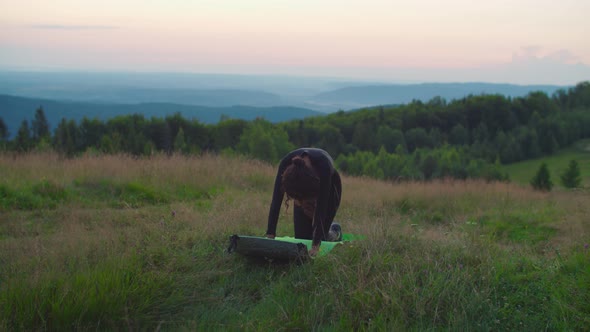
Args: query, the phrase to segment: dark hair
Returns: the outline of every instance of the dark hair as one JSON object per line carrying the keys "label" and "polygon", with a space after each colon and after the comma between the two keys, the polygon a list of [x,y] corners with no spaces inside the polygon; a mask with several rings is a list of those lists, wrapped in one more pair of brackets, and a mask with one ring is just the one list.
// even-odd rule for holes
{"label": "dark hair", "polygon": [[289,198],[299,200],[314,199],[319,195],[320,181],[314,170],[307,166],[304,159],[298,156],[292,159],[292,164],[286,168],[282,175],[282,188]]}

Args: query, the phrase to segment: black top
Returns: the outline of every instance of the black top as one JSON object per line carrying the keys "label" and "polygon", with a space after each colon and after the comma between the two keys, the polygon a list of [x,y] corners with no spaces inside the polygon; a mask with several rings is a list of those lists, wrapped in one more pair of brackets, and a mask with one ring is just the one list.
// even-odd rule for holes
{"label": "black top", "polygon": [[315,212],[313,220],[313,228],[314,232],[312,244],[320,244],[323,232],[317,230],[322,228],[327,215],[330,193],[332,186],[332,177],[335,172],[334,163],[332,158],[326,151],[316,148],[301,148],[288,153],[280,162],[275,180],[273,195],[269,213],[267,230],[266,234],[275,235],[281,205],[284,197],[284,193],[281,187],[282,174],[288,166],[292,164],[292,159],[296,156],[308,156],[314,169],[318,174],[320,181],[320,188],[319,195],[317,199]]}

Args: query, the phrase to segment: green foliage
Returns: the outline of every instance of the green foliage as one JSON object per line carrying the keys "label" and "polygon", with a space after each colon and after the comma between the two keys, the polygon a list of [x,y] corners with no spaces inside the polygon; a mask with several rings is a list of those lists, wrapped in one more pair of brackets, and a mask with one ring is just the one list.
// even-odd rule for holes
{"label": "green foliage", "polygon": [[3,119],[0,116],[0,142],[5,142],[8,138],[9,134],[8,129]]}
{"label": "green foliage", "polygon": [[61,154],[65,156],[72,157],[78,152],[78,148],[81,144],[81,134],[77,125],[74,120],[67,120],[63,118],[57,127],[55,132],[53,144],[55,149]]}
{"label": "green foliage", "polygon": [[[75,120],[62,119],[50,140],[54,149],[63,156],[73,157],[89,151],[111,154],[126,153],[136,156],[178,152],[185,154],[198,154],[202,152],[242,154],[274,163],[293,147],[311,146],[325,149],[354,175],[366,175],[386,179],[421,179],[482,177],[489,180],[506,178],[498,169],[496,161],[506,164],[553,154],[581,139],[590,137],[589,82],[583,82],[570,89],[558,91],[551,98],[542,92],[534,92],[522,97],[511,98],[497,95],[473,95],[449,101],[436,97],[426,103],[414,101],[405,105],[375,107],[346,112],[342,111],[330,114],[275,124],[260,118],[252,121],[232,119],[224,116],[216,125],[205,125],[196,120],[185,119],[178,113],[159,118],[146,119],[141,113],[119,116],[103,121],[85,118],[78,124]],[[30,130],[25,119],[14,139],[9,143],[0,121],[0,148],[24,152],[34,148],[40,151],[47,151],[49,130],[43,107],[38,107]],[[395,160],[385,154],[411,155]],[[448,145],[455,149],[450,157]],[[364,164],[357,165],[362,158]]]}
{"label": "green foliage", "polygon": [[31,124],[32,134],[32,140],[38,141],[44,138],[49,138],[50,132],[49,124],[46,117],[42,107],[40,107],[36,110],[34,118]]}
{"label": "green foliage", "polygon": [[515,242],[520,243],[537,244],[548,240],[557,232],[555,228],[551,227],[539,220],[539,216],[526,214],[512,214],[510,215],[504,215],[496,216],[494,219],[486,221],[485,226],[489,230],[490,234],[496,241]]}
{"label": "green foliage", "polygon": [[407,146],[409,152],[412,152],[418,148],[430,148],[434,146],[434,142],[432,138],[428,134],[424,128],[413,128],[405,132],[405,138]]}
{"label": "green foliage", "polygon": [[293,149],[293,145],[289,142],[287,134],[285,131],[278,127],[273,126],[270,122],[262,119],[257,119],[247,126],[241,136],[236,149],[239,152],[267,162],[274,162],[279,159]]}
{"label": "green foliage", "polygon": [[580,187],[582,181],[581,176],[580,170],[578,164],[576,160],[571,160],[568,167],[561,175],[561,181],[562,185],[566,188],[575,188]]}
{"label": "green foliage", "polygon": [[492,164],[480,159],[468,159],[462,149],[447,145],[435,150],[419,149],[410,154],[400,153],[388,153],[383,146],[377,154],[359,151],[353,154],[342,155],[335,160],[338,167],[348,174],[355,175],[367,175],[378,179],[401,180],[425,180],[445,178],[455,178],[459,179],[474,178],[483,178],[489,181],[504,181],[508,179],[507,173],[503,172],[499,163]]}
{"label": "green foliage", "polygon": [[174,150],[181,153],[185,153],[188,152],[188,147],[185,140],[185,137],[183,128],[179,128],[178,132],[174,141]]}
{"label": "green foliage", "polygon": [[30,150],[32,146],[31,134],[29,126],[28,121],[24,120],[21,124],[14,140],[14,149],[21,152],[25,152]]}
{"label": "green foliage", "polygon": [[[579,166],[582,181],[580,184],[581,187],[587,186],[590,178],[590,140],[587,139],[578,141],[574,144],[564,149],[559,150],[556,154],[536,159],[529,160],[502,166],[503,170],[510,174],[512,180],[522,184],[530,184],[531,170],[538,169],[541,163],[545,162],[551,172],[551,178],[555,178],[559,179],[567,170],[571,161],[575,159]],[[561,180],[558,185],[562,185]]]}
{"label": "green foliage", "polygon": [[233,119],[222,119],[213,130],[212,136],[212,140],[216,150],[220,151],[227,148],[235,148],[239,144],[240,138],[243,132],[247,126],[247,122],[243,120]]}
{"label": "green foliage", "polygon": [[531,180],[531,185],[535,190],[548,191],[552,190],[553,184],[546,163],[542,163],[535,175]]}
{"label": "green foliage", "polygon": [[155,204],[167,203],[169,199],[166,194],[159,191],[152,187],[139,182],[132,182],[114,187],[115,196],[117,196],[122,204],[137,207],[146,204],[152,205]]}
{"label": "green foliage", "polygon": [[5,184],[0,183],[0,210],[10,210],[14,209],[21,210],[49,209],[54,208],[59,204],[67,200],[70,195],[68,189],[60,185],[47,180],[42,180],[34,184],[18,189],[12,188]]}
{"label": "green foliage", "polygon": [[469,133],[465,127],[460,123],[457,123],[451,130],[449,138],[449,143],[455,145],[468,145],[469,143]]}
{"label": "green foliage", "polygon": [[384,147],[387,152],[391,153],[395,152],[398,147],[400,147],[405,150],[406,146],[405,138],[402,131],[388,126],[382,125],[377,129],[376,137],[377,145]]}
{"label": "green foliage", "polygon": [[317,127],[317,134],[321,139],[317,142],[317,146],[322,148],[328,152],[332,155],[336,155],[340,154],[343,150],[345,145],[345,141],[343,136],[338,128],[330,124],[322,124]]}

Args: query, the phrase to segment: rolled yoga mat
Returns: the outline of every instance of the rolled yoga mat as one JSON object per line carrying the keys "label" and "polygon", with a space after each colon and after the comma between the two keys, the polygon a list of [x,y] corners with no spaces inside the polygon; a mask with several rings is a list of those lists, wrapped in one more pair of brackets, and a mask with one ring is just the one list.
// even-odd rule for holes
{"label": "rolled yoga mat", "polygon": [[[271,259],[291,260],[298,261],[304,261],[310,258],[308,252],[311,248],[312,244],[312,240],[302,239],[298,239],[291,237],[277,237],[273,239],[262,237],[239,235],[232,235],[230,238],[230,245],[227,252],[236,252],[248,256],[264,257]],[[334,242],[322,241],[317,257],[325,256],[336,246],[345,241],[350,241],[358,237],[351,234],[343,234],[343,241]]]}

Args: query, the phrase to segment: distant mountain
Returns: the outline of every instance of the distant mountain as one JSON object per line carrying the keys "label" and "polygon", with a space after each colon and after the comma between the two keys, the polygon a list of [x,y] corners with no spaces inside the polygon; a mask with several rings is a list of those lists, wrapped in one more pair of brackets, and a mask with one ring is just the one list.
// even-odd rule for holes
{"label": "distant mountain", "polygon": [[523,96],[532,91],[543,91],[551,95],[557,89],[567,86],[549,85],[527,85],[484,83],[401,83],[397,82],[356,80],[317,77],[238,75],[175,73],[84,72],[34,72],[0,71],[0,94],[63,101],[108,104],[165,103],[214,107],[229,107],[235,105],[246,105],[256,107],[272,107],[280,105],[310,109],[323,112],[332,112],[340,110],[351,110],[365,107],[408,103],[415,99],[425,102],[437,96],[450,100],[464,97],[471,94],[500,94],[506,96]]}
{"label": "distant mountain", "polygon": [[59,122],[63,118],[79,121],[84,117],[91,118],[97,118],[103,121],[117,116],[137,113],[142,114],[147,118],[154,117],[163,117],[179,112],[185,119],[196,119],[203,123],[210,124],[217,123],[223,115],[233,118],[248,120],[252,120],[258,117],[262,117],[272,122],[279,122],[325,114],[310,109],[287,106],[261,107],[245,106],[214,107],[176,104],[172,103],[148,103],[126,104],[78,102],[68,102],[39,98],[30,98],[5,95],[0,95],[0,117],[6,122],[11,138],[15,135],[23,120],[32,121],[37,107],[42,107],[52,130],[54,130]]}
{"label": "distant mountain", "polygon": [[1,90],[6,94],[55,100],[61,100],[85,102],[133,104],[134,103],[169,103],[217,107],[224,107],[236,105],[271,106],[284,104],[282,98],[278,95],[261,91],[255,91],[232,89],[180,89],[104,86],[62,86],[53,84],[44,86],[16,87],[8,87],[0,85]]}
{"label": "distant mountain", "polygon": [[480,83],[424,83],[422,84],[408,84],[357,86],[343,88],[318,94],[310,98],[307,102],[311,105],[326,107],[330,105],[344,109],[350,109],[380,105],[405,104],[415,100],[426,102],[434,97],[439,96],[448,101],[465,97],[469,95],[492,94],[498,94],[510,97],[523,96],[533,91],[542,91],[550,95],[557,90],[566,87],[549,85],[523,85]]}
{"label": "distant mountain", "polygon": [[59,100],[107,103],[131,103],[158,102],[217,107],[223,107],[237,105],[260,106],[266,107],[284,105],[307,107],[297,102],[300,96],[310,96],[325,91],[351,85],[344,82],[337,82],[308,78],[243,75],[224,75],[179,73],[73,72],[20,72],[0,71],[0,94]]}

